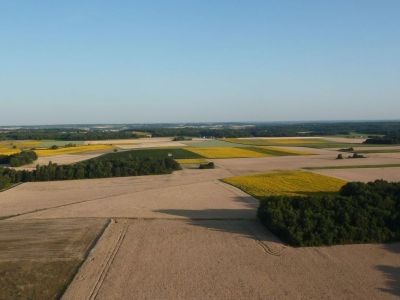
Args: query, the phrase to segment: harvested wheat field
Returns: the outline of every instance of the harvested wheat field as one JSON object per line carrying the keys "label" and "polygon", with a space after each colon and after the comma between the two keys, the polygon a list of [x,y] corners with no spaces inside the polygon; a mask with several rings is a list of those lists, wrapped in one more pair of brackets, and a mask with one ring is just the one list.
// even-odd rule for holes
{"label": "harvested wheat field", "polygon": [[[293,248],[285,246],[256,221],[246,220],[228,220],[119,220],[108,229],[64,295],[63,299],[91,298],[102,299],[230,299],[319,299],[323,298],[356,299],[395,299],[399,294],[397,283],[400,272],[400,244],[382,245],[354,245],[329,247]],[[165,211],[172,216],[183,216],[192,214],[185,210],[169,210]],[[109,264],[102,266],[101,261],[113,261]]]}
{"label": "harvested wheat field", "polygon": [[0,299],[53,299],[59,297],[77,272],[79,266],[86,257],[89,251],[106,226],[107,221],[98,219],[65,219],[61,220],[35,220],[13,221],[0,221]]}
{"label": "harvested wheat field", "polygon": [[[222,208],[221,203],[232,206],[242,207],[239,202],[224,201],[226,196],[234,198],[236,194],[217,180],[221,178],[232,176],[229,172],[219,169],[212,170],[185,170],[168,175],[160,175],[112,178],[46,182],[36,182],[24,183],[4,192],[0,192],[0,216],[18,215],[36,211],[38,212],[29,216],[31,217],[46,213],[46,216],[55,217],[54,213],[49,213],[49,209],[57,210],[57,216],[68,214],[76,215],[75,209],[86,207],[90,210],[84,210],[81,216],[98,216],[103,215],[112,216],[111,212],[121,216],[135,217],[142,211],[153,217],[156,213],[149,208],[159,209],[168,203],[172,207],[187,206],[194,205],[199,207]],[[121,206],[122,201],[129,206]],[[108,210],[113,207],[112,211]]]}
{"label": "harvested wheat field", "polygon": [[101,152],[98,152],[94,153],[89,152],[89,153],[64,154],[61,154],[53,156],[44,156],[40,157],[31,164],[25,165],[20,167],[16,167],[13,169],[22,170],[32,170],[36,168],[36,165],[48,165],[49,163],[50,162],[58,164],[70,164],[90,159],[101,155],[105,153]]}
{"label": "harvested wheat field", "polygon": [[331,176],[345,180],[350,181],[357,181],[366,182],[373,181],[378,179],[382,179],[388,181],[400,181],[400,167],[388,167],[386,168],[367,168],[369,169],[361,168],[335,169],[312,170],[313,172],[324,175]]}

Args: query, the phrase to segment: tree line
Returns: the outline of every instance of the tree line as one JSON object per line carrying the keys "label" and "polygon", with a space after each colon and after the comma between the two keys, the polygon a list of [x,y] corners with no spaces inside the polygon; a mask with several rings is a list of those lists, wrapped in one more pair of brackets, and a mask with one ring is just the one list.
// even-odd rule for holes
{"label": "tree line", "polygon": [[126,125],[120,128],[115,128],[114,130],[90,129],[86,130],[74,128],[26,128],[0,131],[0,140],[20,140],[29,139],[38,140],[42,139],[63,140],[97,140],[114,139],[135,138],[139,137],[132,131],[145,132],[152,134],[152,136],[159,137],[173,136],[178,137],[213,137],[217,138],[230,137],[250,137],[303,136],[346,135],[352,134],[355,132],[370,135],[387,135],[393,133],[400,133],[400,121],[373,121],[368,122],[289,122],[285,123],[281,122],[269,123],[227,123],[205,124],[200,123],[186,124],[158,124]]}
{"label": "tree line", "polygon": [[0,132],[0,140],[61,140],[72,141],[95,140],[119,139],[138,138],[138,136],[129,130],[108,131],[98,130],[91,130],[69,129],[18,129],[16,130],[9,130]]}
{"label": "tree line", "polygon": [[261,221],[274,233],[284,241],[294,246],[314,246],[353,243],[371,243],[400,241],[400,183],[391,183],[381,180],[368,183],[360,183],[356,182],[345,184],[338,195],[309,196],[305,197],[277,196],[265,197],[261,199],[258,214]]}
{"label": "tree line", "polygon": [[0,189],[7,187],[8,185],[22,182],[43,181],[66,180],[94,178],[118,177],[160,174],[167,174],[180,169],[180,165],[173,159],[169,157],[160,158],[148,157],[137,157],[133,154],[120,156],[118,152],[102,157],[95,158],[70,165],[59,165],[51,162],[47,165],[37,166],[35,170],[17,170],[9,168],[0,168]]}
{"label": "tree line", "polygon": [[135,130],[148,132],[157,137],[175,136],[198,137],[210,137],[221,138],[226,137],[230,138],[241,137],[278,137],[301,136],[316,136],[339,135],[351,135],[354,133],[360,133],[368,135],[385,135],[394,132],[400,133],[400,121],[390,121],[374,122],[319,122],[263,123],[230,123],[202,124],[153,124],[131,127]]}
{"label": "tree line", "polygon": [[400,144],[400,132],[395,132],[382,136],[377,136],[368,138],[364,143],[367,144]]}

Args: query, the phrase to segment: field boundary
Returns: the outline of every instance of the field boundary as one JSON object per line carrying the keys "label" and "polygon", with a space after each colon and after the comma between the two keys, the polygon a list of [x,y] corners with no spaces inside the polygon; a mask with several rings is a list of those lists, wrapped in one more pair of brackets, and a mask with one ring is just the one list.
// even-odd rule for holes
{"label": "field boundary", "polygon": [[18,182],[20,183],[16,183],[12,185],[11,186],[4,189],[0,190],[0,194],[2,192],[4,192],[8,190],[12,189],[18,186],[23,184],[24,183],[26,182]]}
{"label": "field boundary", "polygon": [[304,167],[301,169],[308,170],[323,170],[328,169],[326,170],[333,169],[348,169],[367,168],[389,168],[400,167],[400,164],[382,164],[380,165],[356,165],[336,166],[331,166],[311,167]]}
{"label": "field boundary", "polygon": [[61,299],[65,292],[71,284],[80,270],[82,266],[89,256],[92,251],[95,247],[102,236],[111,223],[111,219],[109,217],[98,233],[87,248],[80,263],[76,266],[68,280],[65,284],[59,291],[55,297],[55,299]]}
{"label": "field boundary", "polygon": [[[108,271],[112,264],[121,246],[126,235],[126,233],[129,227],[129,223],[125,220],[123,227],[120,232],[116,243],[112,248],[111,252],[108,252],[108,254],[106,258],[105,263],[95,284],[89,295],[89,299],[96,299],[96,298],[101,287],[108,273]],[[114,218],[113,221],[111,222],[114,222]]]}

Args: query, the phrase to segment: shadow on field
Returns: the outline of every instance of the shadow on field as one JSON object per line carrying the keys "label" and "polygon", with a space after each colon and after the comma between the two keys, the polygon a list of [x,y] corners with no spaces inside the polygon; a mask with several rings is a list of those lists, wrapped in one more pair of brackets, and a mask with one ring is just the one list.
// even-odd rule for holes
{"label": "shadow on field", "polygon": [[282,244],[280,240],[266,229],[256,218],[256,213],[254,210],[246,209],[216,209],[194,210],[165,209],[167,210],[159,210],[156,212],[188,218],[187,222],[191,225],[196,226],[223,233],[232,233],[240,235],[242,237],[249,238],[264,242],[272,242]]}
{"label": "shadow on field", "polygon": [[[400,296],[400,267],[396,266],[383,265],[379,265],[375,267],[377,270],[382,272],[385,276],[386,280],[386,287],[384,288],[378,288],[383,292],[384,292],[392,294],[396,296]],[[385,249],[396,254],[400,255],[400,243],[392,243],[390,244],[385,244],[383,245]]]}

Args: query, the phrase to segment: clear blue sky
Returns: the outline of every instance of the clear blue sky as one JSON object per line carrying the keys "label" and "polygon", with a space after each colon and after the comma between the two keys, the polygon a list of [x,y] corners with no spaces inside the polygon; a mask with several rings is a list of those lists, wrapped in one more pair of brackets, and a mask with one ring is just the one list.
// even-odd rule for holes
{"label": "clear blue sky", "polygon": [[39,1],[0,1],[0,125],[31,124],[217,121],[331,120],[336,119],[400,119],[400,0],[342,0],[288,1],[248,0],[116,1]]}

